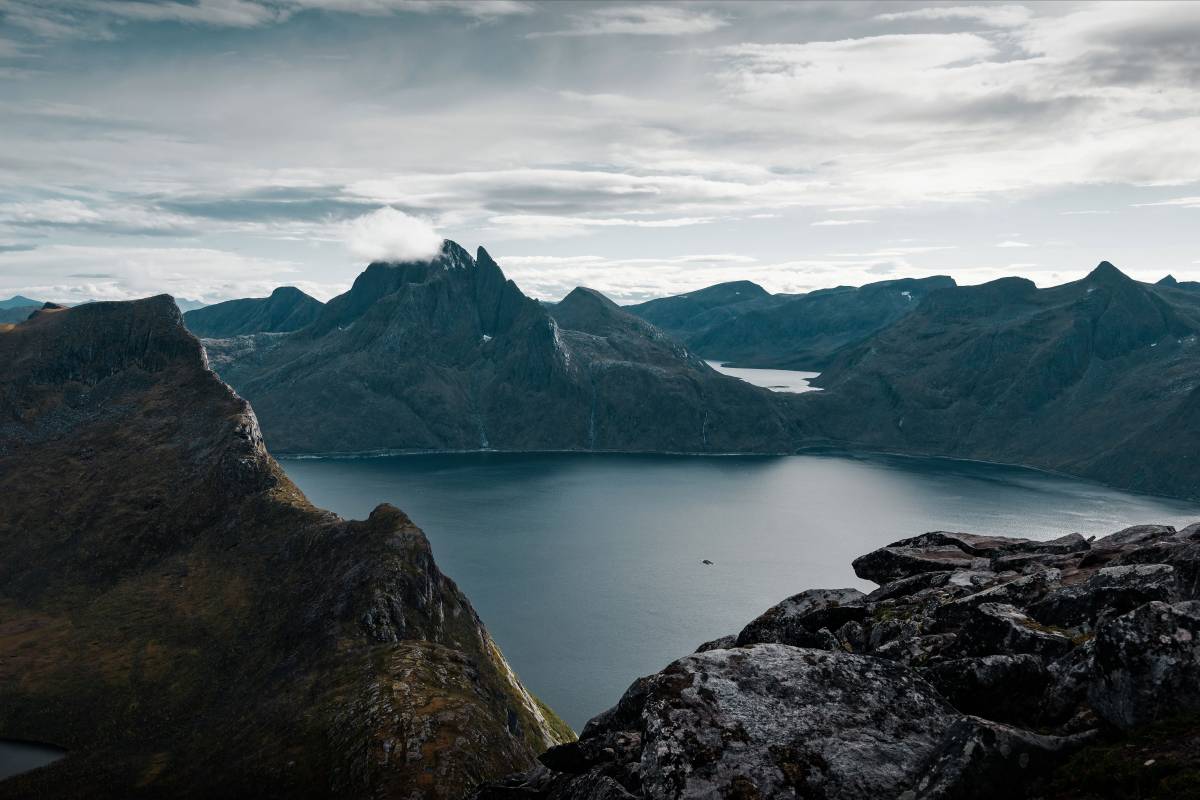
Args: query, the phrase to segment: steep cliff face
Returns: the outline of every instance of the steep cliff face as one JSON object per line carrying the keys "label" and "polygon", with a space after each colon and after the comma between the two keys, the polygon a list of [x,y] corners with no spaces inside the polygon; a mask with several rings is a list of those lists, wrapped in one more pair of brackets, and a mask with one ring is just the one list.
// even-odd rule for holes
{"label": "steep cliff face", "polygon": [[842,444],[1027,464],[1098,479],[1119,486],[1191,497],[1200,496],[1200,479],[1195,467],[1194,396],[1200,384],[1200,295],[1189,291],[1137,283],[1105,261],[1083,280],[1039,291],[1030,281],[1014,278],[935,292],[912,314],[858,346],[842,352],[816,382],[827,391],[800,398],[797,405],[814,437]]}
{"label": "steep cliff face", "polygon": [[189,311],[184,314],[184,321],[189,330],[199,338],[221,338],[258,333],[273,333],[294,331],[312,322],[320,313],[322,303],[294,287],[278,287],[268,298],[251,298],[232,300]]}
{"label": "steep cliff face", "polygon": [[311,325],[287,336],[263,335],[205,342],[215,369],[256,406],[267,440],[277,452],[357,452],[378,450],[463,449],[684,451],[688,452],[779,451],[787,449],[788,428],[770,393],[718,374],[649,325],[632,317],[595,292],[579,292],[550,312],[523,294],[482,248],[474,259],[456,244],[447,241],[439,257],[429,262],[370,265],[347,293],[330,301]]}
{"label": "steep cliff face", "polygon": [[50,742],[68,748],[67,757],[49,767],[0,783],[0,797],[455,797],[486,776],[503,773],[571,734],[518,682],[462,592],[438,571],[424,535],[400,510],[381,505],[366,521],[346,521],[310,505],[266,452],[253,411],[207,368],[199,341],[186,332],[172,299],[164,297],[43,312],[0,335],[0,496],[0,737]]}
{"label": "steep cliff face", "polygon": [[1135,526],[1095,540],[1072,534],[1048,542],[937,531],[899,541],[854,560],[857,576],[880,584],[874,592],[828,588],[804,591],[769,609],[738,632],[700,646],[697,652],[635,682],[613,708],[590,721],[577,742],[550,749],[535,769],[484,786],[477,800],[678,799],[695,797],[944,800],[1011,800],[1015,798],[1173,798],[1192,790],[1199,776],[1194,756],[1200,746],[1200,528],[1199,524],[1181,530],[1159,525]]}
{"label": "steep cliff face", "polygon": [[928,293],[955,285],[949,277],[880,281],[858,287],[839,287],[795,295],[771,295],[754,283],[744,282],[721,284],[688,294],[659,299],[628,307],[629,311],[661,327],[704,356],[732,362],[739,366],[811,370],[821,370],[839,350],[861,341],[913,312]]}

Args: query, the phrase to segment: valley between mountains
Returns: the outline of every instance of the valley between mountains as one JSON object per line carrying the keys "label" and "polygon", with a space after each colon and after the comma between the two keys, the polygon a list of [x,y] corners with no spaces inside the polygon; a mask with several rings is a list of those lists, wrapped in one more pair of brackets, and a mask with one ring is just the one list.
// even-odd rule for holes
{"label": "valley between mountains", "polygon": [[[527,298],[482,248],[474,257],[450,241],[432,261],[371,264],[348,292],[323,304],[294,289],[182,313],[169,297],[40,309],[0,328],[0,491],[0,737],[60,746],[63,758],[0,782],[0,797],[226,797],[583,798],[1061,798],[1186,796],[1200,781],[1200,533],[1195,526],[1141,525],[1091,538],[1073,532],[1049,541],[951,532],[905,533],[853,562],[854,574],[878,588],[805,588],[724,636],[640,679],[577,735],[521,682],[463,592],[437,568],[427,538],[402,510],[383,503],[359,522],[314,507],[269,454],[469,450],[789,454],[813,448],[879,450],[1021,463],[1180,498],[1194,498],[1200,291],[1173,281],[1143,285],[1105,262],[1081,281],[1043,289],[1019,278],[960,288],[947,279],[904,280],[780,299],[740,283],[627,309],[584,287],[549,305]],[[820,367],[819,393],[774,393],[712,370],[707,358],[743,364]]]}

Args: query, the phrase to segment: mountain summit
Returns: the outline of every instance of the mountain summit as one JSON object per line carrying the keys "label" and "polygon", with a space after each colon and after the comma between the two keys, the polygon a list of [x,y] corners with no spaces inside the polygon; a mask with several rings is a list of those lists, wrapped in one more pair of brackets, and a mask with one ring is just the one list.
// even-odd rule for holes
{"label": "mountain summit", "polygon": [[285,336],[261,335],[206,342],[214,368],[255,406],[272,449],[288,452],[355,452],[389,450],[471,450],[478,449],[714,452],[786,450],[791,437],[778,399],[769,392],[717,373],[684,347],[591,289],[577,289],[551,311],[523,294],[482,247],[473,258],[455,242],[446,241],[437,257],[429,261],[370,264],[346,293],[329,301],[310,324]]}

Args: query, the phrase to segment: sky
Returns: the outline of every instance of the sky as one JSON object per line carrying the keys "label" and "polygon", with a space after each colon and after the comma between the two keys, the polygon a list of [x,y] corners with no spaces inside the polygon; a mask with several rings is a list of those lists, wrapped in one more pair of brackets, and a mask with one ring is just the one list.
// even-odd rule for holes
{"label": "sky", "polygon": [[0,298],[18,293],[41,300],[125,299],[163,292],[205,302],[267,294],[278,285],[295,285],[323,300],[344,291],[371,259],[420,258],[446,236],[471,249],[483,245],[529,295],[551,300],[585,284],[626,303],[743,278],[786,293],[900,277],[948,274],[964,284],[1021,274],[1044,286],[1077,279],[1105,258],[1138,279],[1200,279],[1200,2],[969,4],[916,2],[612,3],[355,0],[0,0]]}

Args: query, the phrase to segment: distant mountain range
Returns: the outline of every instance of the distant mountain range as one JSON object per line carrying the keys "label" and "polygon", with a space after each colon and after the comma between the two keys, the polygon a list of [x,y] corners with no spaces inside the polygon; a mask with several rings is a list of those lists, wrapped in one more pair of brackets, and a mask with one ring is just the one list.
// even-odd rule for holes
{"label": "distant mountain range", "polygon": [[[461,450],[474,449],[717,452],[779,452],[789,450],[792,434],[773,394],[716,372],[684,346],[594,292],[580,288],[550,310],[524,295],[481,247],[475,259],[454,242],[446,242],[439,257],[427,262],[370,264],[348,292],[329,301],[309,324],[291,333],[266,332],[205,342],[214,368],[255,406],[270,446],[277,452],[352,452],[390,450]],[[230,309],[254,315],[261,306],[239,305]],[[232,315],[222,330],[244,329]]]}
{"label": "distant mountain range", "polygon": [[323,304],[295,287],[279,287],[268,298],[237,299],[185,311],[184,318],[185,324],[197,336],[203,338],[218,338],[262,332],[288,332],[297,330],[314,321],[319,314]]}
{"label": "distant mountain range", "polygon": [[1083,280],[1041,290],[1020,277],[933,292],[910,314],[856,346],[842,350],[816,381],[825,391],[797,398],[797,408],[811,439],[822,439],[834,445],[990,460],[1035,466],[1090,478],[1124,488],[1189,497],[1200,497],[1200,292],[1174,283],[1140,284],[1104,261]]}
{"label": "distant mountain range", "polygon": [[802,294],[771,294],[753,282],[741,281],[720,284],[697,291],[624,307],[669,333],[706,358],[729,362],[736,366],[810,370],[817,371],[824,367],[838,350],[861,341],[912,312],[929,292],[956,285],[950,277],[939,276],[922,279],[900,279],[867,284],[861,287],[839,287]]}
{"label": "distant mountain range", "polygon": [[0,737],[63,744],[68,754],[50,766],[0,781],[0,798],[401,798],[455,800],[481,780],[532,766],[537,753],[574,735],[521,685],[461,590],[438,570],[424,534],[398,509],[382,504],[365,521],[346,521],[311,505],[266,451],[253,410],[207,369],[199,342],[187,331],[170,296],[48,310],[0,333],[0,584]]}

